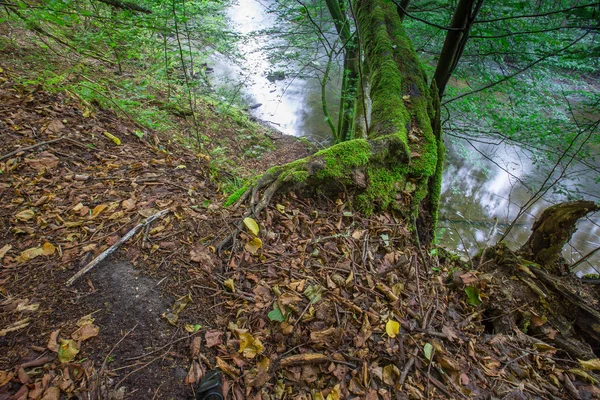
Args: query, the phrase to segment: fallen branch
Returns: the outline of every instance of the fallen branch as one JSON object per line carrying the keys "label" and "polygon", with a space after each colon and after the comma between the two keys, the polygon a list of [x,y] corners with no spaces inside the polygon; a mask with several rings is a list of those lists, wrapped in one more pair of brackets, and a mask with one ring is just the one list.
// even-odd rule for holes
{"label": "fallen branch", "polygon": [[8,158],[21,152],[32,150],[38,147],[54,143],[62,140],[66,140],[78,146],[88,149],[90,148],[80,143],[73,139],[64,136],[56,139],[51,140],[42,142],[29,146],[17,149],[2,156],[0,156],[0,161]]}
{"label": "fallen branch", "polygon": [[142,228],[168,213],[170,211],[167,209],[159,212],[149,217],[143,222],[137,225],[118,241],[85,266],[74,275],[66,282],[66,286],[70,286],[77,280],[86,273],[93,268],[110,255],[115,251],[125,242],[133,236]]}

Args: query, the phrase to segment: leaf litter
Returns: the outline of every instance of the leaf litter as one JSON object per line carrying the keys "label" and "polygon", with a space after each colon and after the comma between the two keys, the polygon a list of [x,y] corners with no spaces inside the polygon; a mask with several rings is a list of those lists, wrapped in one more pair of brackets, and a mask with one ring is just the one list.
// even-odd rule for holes
{"label": "leaf litter", "polygon": [[[368,218],[346,211],[344,200],[335,203],[286,195],[259,217],[243,221],[248,231],[240,233],[237,247],[218,257],[212,246],[238,218],[237,211],[221,210],[206,160],[149,131],[143,132],[104,110],[91,119],[76,101],[41,91],[31,93],[5,82],[0,90],[0,97],[13,110],[0,123],[0,128],[16,140],[0,144],[1,154],[64,134],[74,141],[60,141],[0,162],[4,229],[0,234],[1,347],[8,349],[0,361],[0,398],[58,399],[90,393],[99,398],[117,398],[125,393],[152,396],[159,392],[184,395],[211,368],[220,367],[225,375],[225,390],[237,398],[266,399],[518,398],[598,398],[598,360],[567,360],[552,346],[526,340],[522,335],[493,334],[487,327],[484,307],[499,290],[479,275],[456,272],[466,268],[456,256],[421,259],[410,230],[395,216],[384,214]],[[68,291],[63,284],[75,271],[114,243],[138,222],[164,208],[172,212],[122,246],[117,257],[127,260],[147,276],[133,287],[134,293],[161,291],[171,299],[154,320],[126,326],[128,313],[113,327],[101,291],[109,285],[93,274]],[[545,325],[540,315],[531,323]]]}

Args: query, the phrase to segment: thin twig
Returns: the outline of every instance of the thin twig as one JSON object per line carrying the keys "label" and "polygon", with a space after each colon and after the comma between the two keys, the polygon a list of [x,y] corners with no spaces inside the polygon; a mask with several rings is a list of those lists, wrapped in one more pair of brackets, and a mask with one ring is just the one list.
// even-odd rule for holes
{"label": "thin twig", "polygon": [[82,276],[101,262],[115,251],[125,242],[133,236],[143,227],[150,224],[155,220],[167,214],[171,210],[167,209],[159,212],[149,217],[143,222],[137,225],[118,241],[81,269],[66,282],[66,286],[70,286]]}

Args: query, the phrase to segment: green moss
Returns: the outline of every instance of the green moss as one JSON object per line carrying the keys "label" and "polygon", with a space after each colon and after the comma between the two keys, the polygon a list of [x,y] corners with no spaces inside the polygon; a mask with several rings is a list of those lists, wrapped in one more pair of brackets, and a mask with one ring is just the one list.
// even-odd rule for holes
{"label": "green moss", "polygon": [[377,166],[371,166],[367,168],[366,173],[368,185],[365,191],[356,197],[355,202],[355,206],[361,211],[367,215],[373,214],[376,210],[395,209],[399,209],[396,195],[405,187],[407,172],[407,166],[402,164],[396,164],[390,167],[385,165]]}
{"label": "green moss", "polygon": [[249,185],[244,185],[244,186],[236,191],[231,195],[229,196],[223,205],[225,207],[231,206],[231,205],[235,204],[244,193],[245,193],[247,189],[248,191]]}
{"label": "green moss", "polygon": [[296,182],[302,182],[306,181],[309,177],[309,173],[306,171],[294,171],[292,172],[293,180]]}
{"label": "green moss", "polygon": [[348,178],[348,172],[353,168],[365,165],[369,162],[371,155],[371,146],[365,139],[356,139],[337,144],[329,148],[316,153],[314,157],[321,157],[325,164],[324,168],[316,174],[317,179],[334,178]]}

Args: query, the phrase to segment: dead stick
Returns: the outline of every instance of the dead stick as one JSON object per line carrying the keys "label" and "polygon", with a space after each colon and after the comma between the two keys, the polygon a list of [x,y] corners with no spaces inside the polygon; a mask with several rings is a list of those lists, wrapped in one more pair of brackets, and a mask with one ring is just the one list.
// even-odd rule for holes
{"label": "dead stick", "polygon": [[143,227],[149,224],[158,218],[162,217],[170,211],[167,209],[159,212],[149,217],[143,222],[137,225],[118,241],[85,266],[74,275],[66,282],[66,286],[70,286],[77,280],[86,273],[110,255],[116,250],[125,242],[133,236]]}
{"label": "dead stick", "polygon": [[57,142],[64,139],[64,137],[59,137],[61,138],[54,139],[49,141],[41,142],[31,146],[21,148],[6,154],[0,157],[0,161],[1,161],[10,157],[20,152],[25,151],[31,150],[38,147],[56,142]]}

